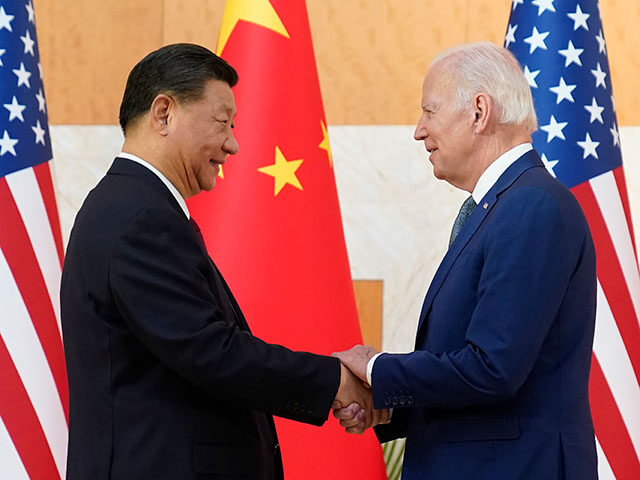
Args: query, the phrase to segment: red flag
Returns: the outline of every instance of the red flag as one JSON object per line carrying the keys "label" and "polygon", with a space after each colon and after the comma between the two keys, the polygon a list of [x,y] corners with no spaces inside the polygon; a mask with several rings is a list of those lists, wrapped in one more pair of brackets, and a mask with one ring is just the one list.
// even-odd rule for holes
{"label": "red flag", "polygon": [[[188,203],[191,211],[200,224],[212,257],[228,281],[242,308],[255,335],[290,348],[326,354],[348,348],[362,341],[359,327],[343,233],[329,144],[305,4],[303,0],[227,0],[217,51],[238,70],[240,80],[234,90],[238,109],[236,133],[241,152],[228,160],[213,192],[198,195]],[[283,456],[286,479],[367,479],[386,478],[381,449],[371,430],[362,436],[349,436],[332,417],[322,428],[276,419]]]}

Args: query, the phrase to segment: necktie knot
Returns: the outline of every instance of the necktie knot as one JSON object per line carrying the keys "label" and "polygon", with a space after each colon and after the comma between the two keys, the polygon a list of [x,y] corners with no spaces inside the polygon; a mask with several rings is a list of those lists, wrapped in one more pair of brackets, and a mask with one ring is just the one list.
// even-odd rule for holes
{"label": "necktie knot", "polygon": [[477,205],[474,200],[472,196],[469,196],[463,203],[457,216],[454,222],[449,242],[450,247],[459,233]]}

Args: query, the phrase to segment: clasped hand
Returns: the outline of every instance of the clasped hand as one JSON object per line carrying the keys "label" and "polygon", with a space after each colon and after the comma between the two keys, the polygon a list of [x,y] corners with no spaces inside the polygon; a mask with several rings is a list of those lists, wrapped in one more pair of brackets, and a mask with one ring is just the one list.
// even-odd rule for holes
{"label": "clasped hand", "polygon": [[369,346],[357,345],[348,350],[332,354],[341,361],[341,375],[340,386],[333,405],[333,413],[347,433],[361,434],[369,428],[378,424],[388,422],[390,414],[388,409],[379,410],[374,408],[370,386],[367,381],[366,372],[368,362],[378,351],[374,348]]}

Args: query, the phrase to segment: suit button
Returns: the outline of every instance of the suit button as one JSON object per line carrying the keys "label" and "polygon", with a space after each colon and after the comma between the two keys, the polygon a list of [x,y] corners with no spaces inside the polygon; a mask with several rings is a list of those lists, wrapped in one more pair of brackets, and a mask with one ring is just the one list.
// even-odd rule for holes
{"label": "suit button", "polygon": [[400,396],[399,401],[400,405],[404,405],[406,404],[406,400],[405,396]]}
{"label": "suit button", "polygon": [[392,398],[392,401],[393,405],[397,405],[398,403],[398,398],[395,394]]}

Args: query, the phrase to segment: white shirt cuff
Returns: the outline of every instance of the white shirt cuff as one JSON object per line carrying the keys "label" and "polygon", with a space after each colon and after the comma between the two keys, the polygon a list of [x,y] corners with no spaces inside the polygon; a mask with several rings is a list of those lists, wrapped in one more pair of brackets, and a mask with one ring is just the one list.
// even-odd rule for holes
{"label": "white shirt cuff", "polygon": [[367,365],[366,374],[368,384],[371,385],[372,383],[372,373],[375,360],[384,352],[380,352],[380,353],[375,354],[369,361]]}

